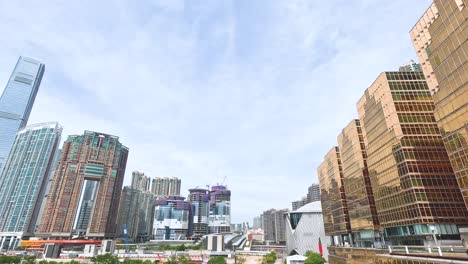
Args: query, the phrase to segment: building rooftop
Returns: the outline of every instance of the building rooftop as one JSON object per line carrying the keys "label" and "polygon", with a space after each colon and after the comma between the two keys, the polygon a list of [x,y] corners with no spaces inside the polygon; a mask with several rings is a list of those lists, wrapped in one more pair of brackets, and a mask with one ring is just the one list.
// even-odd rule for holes
{"label": "building rooftop", "polygon": [[292,212],[295,213],[322,213],[321,203],[320,201],[316,201],[307,204],[301,207],[294,211]]}

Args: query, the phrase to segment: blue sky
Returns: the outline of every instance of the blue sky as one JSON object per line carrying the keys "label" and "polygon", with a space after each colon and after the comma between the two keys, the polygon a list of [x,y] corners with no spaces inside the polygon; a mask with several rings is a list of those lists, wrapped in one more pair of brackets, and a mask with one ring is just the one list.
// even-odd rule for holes
{"label": "blue sky", "polygon": [[176,176],[182,179],[183,195],[188,188],[221,182],[226,175],[226,183],[232,191],[233,222],[248,221],[268,208],[285,208],[305,194],[309,185],[317,182],[316,169],[326,152],[336,144],[336,136],[351,119],[357,117],[355,104],[379,73],[386,70],[397,70],[398,66],[416,57],[408,32],[430,4],[430,0],[361,0],[349,1],[296,0],[203,0],[155,0],[145,1],[4,1],[0,10],[0,92],[5,85],[19,55],[25,55],[41,59],[46,65],[46,72],[29,123],[58,121],[64,126],[63,139],[69,134],[80,134],[86,129],[117,135],[130,149],[125,182],[129,185],[132,170],[140,170],[151,176]]}

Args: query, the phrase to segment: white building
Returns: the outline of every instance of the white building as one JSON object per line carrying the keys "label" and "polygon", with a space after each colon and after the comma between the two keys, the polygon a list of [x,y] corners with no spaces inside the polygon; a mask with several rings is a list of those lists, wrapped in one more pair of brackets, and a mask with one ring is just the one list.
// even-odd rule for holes
{"label": "white building", "polygon": [[324,259],[328,259],[327,245],[329,244],[329,240],[325,234],[321,205],[320,201],[311,202],[296,210],[285,214],[287,244],[286,247],[288,255],[305,255],[307,251],[319,253],[319,237],[322,245]]}

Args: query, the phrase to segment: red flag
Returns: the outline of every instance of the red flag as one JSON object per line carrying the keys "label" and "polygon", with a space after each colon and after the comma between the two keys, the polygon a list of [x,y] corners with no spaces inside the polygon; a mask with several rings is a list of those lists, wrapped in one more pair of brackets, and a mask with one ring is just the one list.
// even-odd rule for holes
{"label": "red flag", "polygon": [[321,241],[320,236],[318,242],[318,247],[320,255],[323,256],[323,250]]}

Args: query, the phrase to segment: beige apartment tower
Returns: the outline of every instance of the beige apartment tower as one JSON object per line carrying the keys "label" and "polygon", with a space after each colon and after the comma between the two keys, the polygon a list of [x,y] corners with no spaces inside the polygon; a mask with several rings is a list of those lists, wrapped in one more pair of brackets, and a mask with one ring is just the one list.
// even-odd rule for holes
{"label": "beige apartment tower", "polygon": [[180,178],[174,177],[170,178],[166,177],[157,177],[152,180],[151,192],[157,196],[160,197],[176,196],[180,196],[181,182]]}
{"label": "beige apartment tower", "polygon": [[468,62],[468,32],[467,21],[468,13],[467,0],[435,0],[412,29],[410,34],[424,73],[431,87],[435,104],[435,116],[442,135],[444,144],[464,199],[466,208],[468,208]]}

